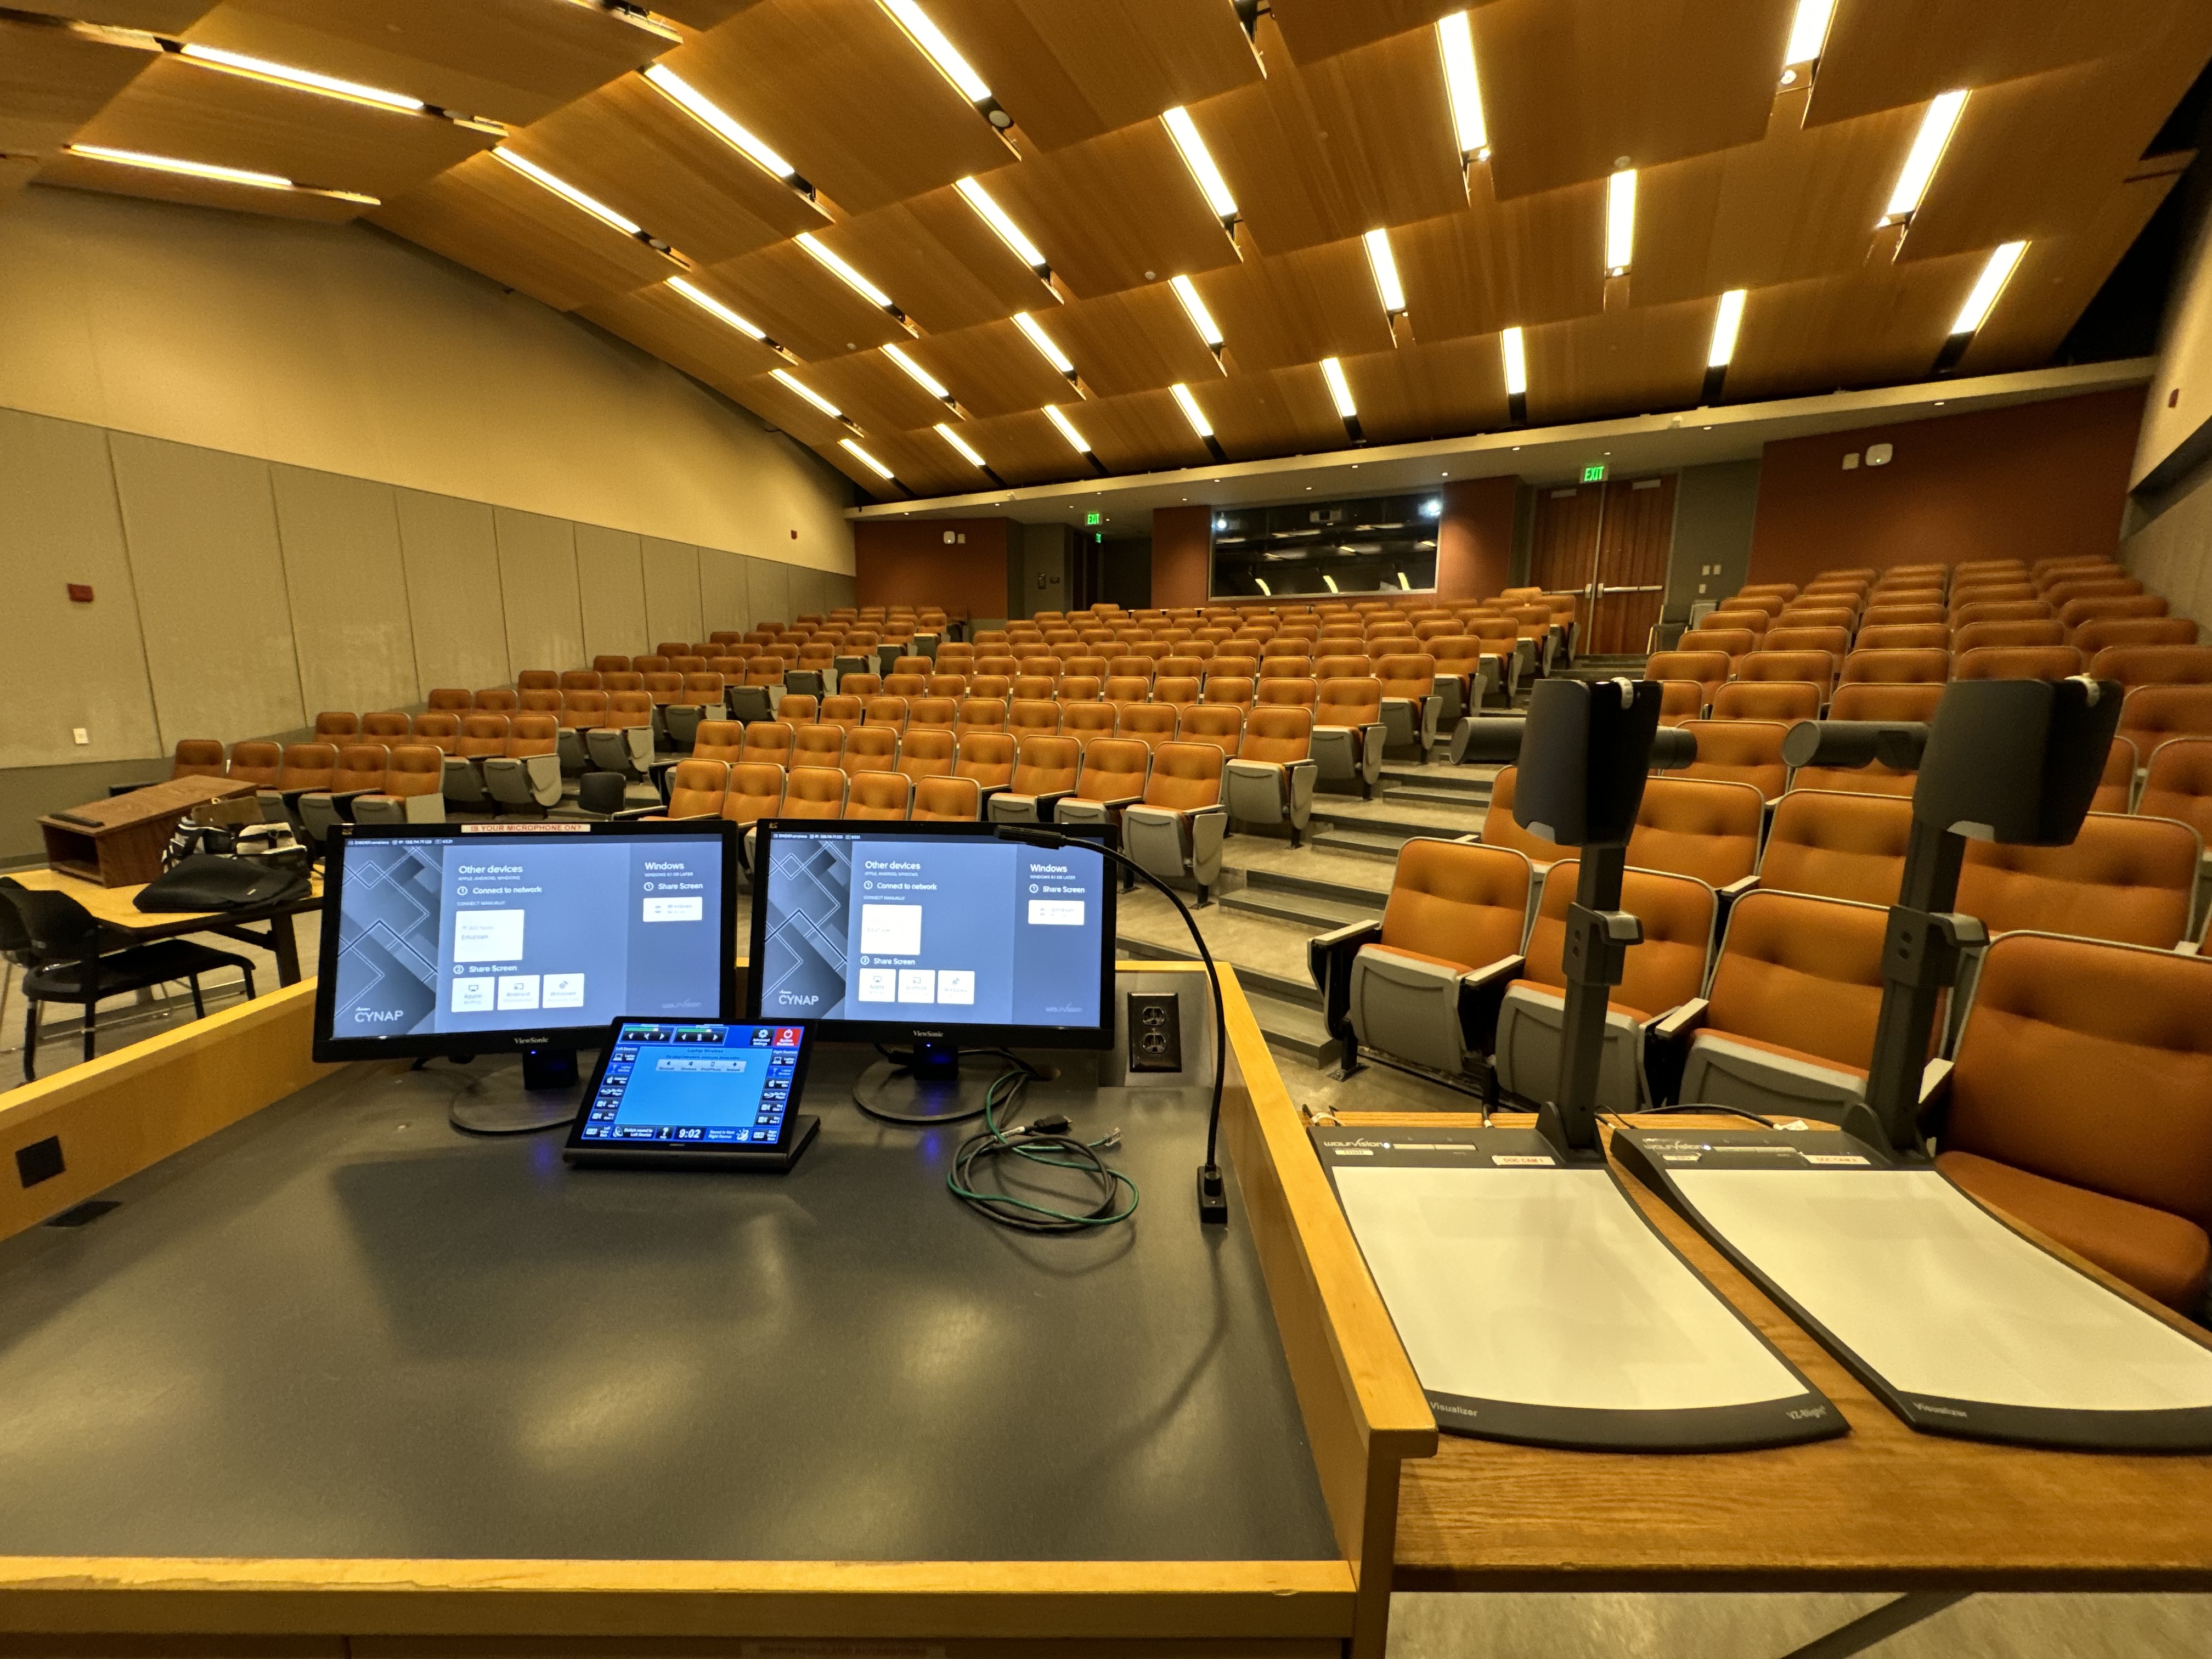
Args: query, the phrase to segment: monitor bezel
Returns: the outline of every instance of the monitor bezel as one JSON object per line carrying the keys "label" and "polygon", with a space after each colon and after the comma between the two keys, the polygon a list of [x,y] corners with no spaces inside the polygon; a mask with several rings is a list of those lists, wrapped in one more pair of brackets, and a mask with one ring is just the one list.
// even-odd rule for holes
{"label": "monitor bezel", "polygon": [[[1099,1023],[1094,1027],[916,1022],[913,1020],[803,1020],[823,1041],[844,1042],[927,1043],[974,1049],[1000,1048],[1103,1050],[1112,1048],[1116,1024],[1113,996],[1115,983],[1118,871],[1103,855],[1098,994]],[[777,835],[846,834],[860,839],[1001,840],[992,824],[971,821],[838,820],[810,818],[759,821],[751,866],[752,899],[747,962],[745,1012],[739,1024],[793,1024],[791,1015],[766,1013],[759,1006],[763,987],[757,968],[764,955],[767,909],[765,893]],[[1114,845],[1111,824],[1026,826],[1066,836],[1073,844]]]}
{"label": "monitor bezel", "polygon": [[737,826],[726,820],[702,818],[659,822],[526,820],[436,824],[340,825],[327,840],[311,1055],[318,1064],[408,1058],[472,1057],[544,1050],[569,1051],[596,1048],[610,1028],[605,1018],[574,1025],[536,1024],[513,1031],[438,1032],[393,1036],[338,1036],[332,1032],[346,848],[357,842],[377,840],[424,840],[459,844],[475,837],[581,835],[637,842],[670,837],[714,838],[720,842],[720,965],[715,1013],[694,1017],[696,1024],[739,1024],[736,1015],[736,883],[740,871]]}

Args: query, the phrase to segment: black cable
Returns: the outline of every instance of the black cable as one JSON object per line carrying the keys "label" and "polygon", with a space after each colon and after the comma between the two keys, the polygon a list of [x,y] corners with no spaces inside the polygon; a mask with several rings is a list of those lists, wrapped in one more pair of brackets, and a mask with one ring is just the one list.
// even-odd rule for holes
{"label": "black cable", "polygon": [[[1106,1164],[1098,1150],[1119,1145],[1119,1129],[1088,1143],[1069,1133],[1067,1119],[1056,1114],[1011,1131],[1000,1128],[996,1114],[1000,1104],[1010,1105],[1025,1089],[1033,1072],[1018,1062],[987,1089],[983,1110],[986,1127],[960,1145],[946,1179],[947,1188],[969,1208],[1000,1225],[1030,1233],[1062,1234],[1088,1231],[1127,1220],[1138,1207],[1139,1192],[1133,1179]],[[987,1187],[978,1184],[999,1169],[1003,1158],[1079,1173],[1097,1185],[1100,1202],[1090,1212],[1068,1210],[1018,1197],[1000,1185]]]}
{"label": "black cable", "polygon": [[[1745,1109],[1721,1104],[1690,1103],[1678,1103],[1638,1109],[1635,1115],[1683,1114],[1721,1114],[1741,1118],[1769,1129],[1777,1127],[1772,1120]],[[1636,1127],[1619,1113],[1607,1113],[1613,1118],[1616,1129],[1632,1129]]]}
{"label": "black cable", "polygon": [[1225,1010],[1220,976],[1206,941],[1192,914],[1178,895],[1146,868],[1116,848],[1097,842],[1052,831],[1003,824],[995,831],[999,838],[1053,851],[1073,844],[1094,850],[1146,881],[1170,902],[1185,924],[1208,978],[1214,1014],[1214,1069],[1204,1161],[1198,1172],[1198,1202],[1202,1224],[1226,1225],[1228,1218],[1225,1181],[1218,1163],[1217,1145],[1226,1063]]}

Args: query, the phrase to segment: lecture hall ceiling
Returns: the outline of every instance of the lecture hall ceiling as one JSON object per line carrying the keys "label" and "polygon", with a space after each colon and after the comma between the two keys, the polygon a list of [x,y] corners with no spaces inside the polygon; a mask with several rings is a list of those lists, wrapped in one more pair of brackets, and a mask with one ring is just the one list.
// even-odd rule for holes
{"label": "lecture hall ceiling", "polygon": [[637,344],[787,429],[879,499],[945,495],[1558,423],[2035,367],[2046,361],[2193,155],[2146,152],[2212,52],[2212,6],[2181,0],[1492,0],[1466,8],[1411,0],[659,0],[656,9],[570,0],[15,0],[0,13],[0,204],[30,181],[330,222],[362,218]]}

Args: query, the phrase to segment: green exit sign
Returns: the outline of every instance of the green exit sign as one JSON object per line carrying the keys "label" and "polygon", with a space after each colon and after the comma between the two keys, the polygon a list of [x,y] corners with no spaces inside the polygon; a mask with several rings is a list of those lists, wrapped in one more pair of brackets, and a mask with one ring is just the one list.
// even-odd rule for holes
{"label": "green exit sign", "polygon": [[1586,483],[1605,481],[1608,470],[1603,463],[1587,464],[1582,471],[1582,481]]}
{"label": "green exit sign", "polygon": [[1102,514],[1097,512],[1091,512],[1086,514],[1085,522],[1087,526],[1094,526],[1099,525],[1102,521]]}

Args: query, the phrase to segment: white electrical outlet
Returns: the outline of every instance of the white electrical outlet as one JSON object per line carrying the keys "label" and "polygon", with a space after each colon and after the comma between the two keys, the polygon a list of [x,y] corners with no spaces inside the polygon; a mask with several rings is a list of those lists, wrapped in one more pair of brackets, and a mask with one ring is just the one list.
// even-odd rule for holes
{"label": "white electrical outlet", "polygon": [[76,727],[71,729],[74,744],[82,746],[89,744],[91,741],[88,727]]}

